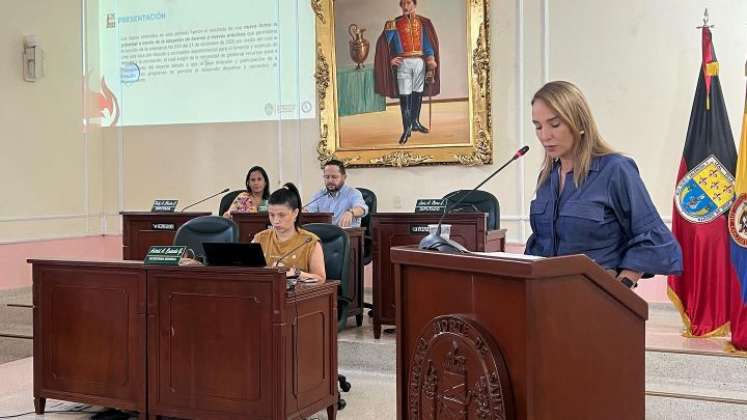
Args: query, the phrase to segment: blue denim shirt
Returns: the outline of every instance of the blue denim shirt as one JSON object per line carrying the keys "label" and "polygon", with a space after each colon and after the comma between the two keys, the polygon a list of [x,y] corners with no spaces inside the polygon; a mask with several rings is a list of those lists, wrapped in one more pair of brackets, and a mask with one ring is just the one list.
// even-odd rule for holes
{"label": "blue denim shirt", "polygon": [[[364,209],[364,217],[368,212],[368,208],[359,190],[344,184],[340,190],[334,196],[330,196],[326,188],[321,190],[312,196],[305,210],[309,212],[330,212],[334,214],[333,219],[333,223],[337,225],[344,212],[355,207],[360,207]],[[352,218],[351,227],[359,227],[361,222],[361,218]]]}
{"label": "blue denim shirt", "polygon": [[540,256],[556,256],[576,254],[585,254],[606,269],[620,270],[627,269],[643,273],[648,276],[652,274],[674,274],[682,272],[682,253],[679,245],[669,229],[665,226],[651,200],[633,160],[618,154],[593,158],[587,178],[577,189],[574,183],[573,172],[566,174],[563,191],[559,194],[559,162],[554,165],[551,177],[537,190],[536,199],[531,202],[530,221],[533,233],[527,242],[525,253]]}

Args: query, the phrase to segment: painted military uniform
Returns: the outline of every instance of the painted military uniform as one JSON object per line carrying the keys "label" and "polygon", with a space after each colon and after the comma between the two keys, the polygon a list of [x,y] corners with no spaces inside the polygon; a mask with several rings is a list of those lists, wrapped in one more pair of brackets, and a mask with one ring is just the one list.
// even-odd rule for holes
{"label": "painted military uniform", "polygon": [[[439,65],[435,70],[431,79],[426,84],[426,60],[434,60],[439,64],[438,39],[431,21],[424,17],[415,15],[413,16],[400,16],[393,20],[388,21],[377,43],[375,61],[375,91],[379,94],[393,98],[399,98],[403,124],[403,133],[399,142],[405,143],[413,130],[428,134],[428,129],[419,122],[423,95],[434,96],[440,92]],[[396,57],[402,58],[402,63],[396,67],[391,66],[391,60]]]}

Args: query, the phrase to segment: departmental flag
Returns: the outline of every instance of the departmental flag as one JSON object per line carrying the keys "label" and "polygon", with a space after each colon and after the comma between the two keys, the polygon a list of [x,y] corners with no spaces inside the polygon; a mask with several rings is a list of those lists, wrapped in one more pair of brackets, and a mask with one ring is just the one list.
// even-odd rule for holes
{"label": "departmental flag", "polygon": [[730,298],[736,277],[731,261],[730,242],[727,225],[728,212],[734,199],[734,176],[737,154],[719,82],[719,64],[716,59],[710,28],[702,27],[702,60],[682,158],[680,164],[674,198],[672,229],[681,246],[683,254],[683,272],[681,276],[668,276],[668,295],[681,314],[686,327],[685,336],[723,336],[729,332]]}
{"label": "departmental flag", "polygon": [[[735,191],[736,198],[729,215],[728,224],[731,237],[731,255],[737,279],[733,286],[732,292],[730,321],[731,325],[731,345],[736,350],[747,351],[747,89],[745,95],[745,104],[736,174]],[[745,70],[747,77],[747,63]]]}

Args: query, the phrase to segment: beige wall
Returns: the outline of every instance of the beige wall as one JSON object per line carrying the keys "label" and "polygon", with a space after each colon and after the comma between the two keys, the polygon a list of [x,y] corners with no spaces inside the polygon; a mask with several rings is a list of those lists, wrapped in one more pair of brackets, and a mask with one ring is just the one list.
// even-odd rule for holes
{"label": "beige wall", "polygon": [[[88,139],[83,133],[81,121],[82,100],[81,89],[81,54],[80,31],[81,9],[79,0],[7,0],[0,3],[0,123],[2,130],[0,141],[0,243],[28,239],[86,235],[100,231],[98,214],[101,210],[101,188],[97,174],[101,153],[100,145]],[[36,35],[44,52],[45,77],[36,83],[24,82],[21,76],[23,36],[28,34]]]}
{"label": "beige wall", "polygon": [[[578,83],[589,99],[604,135],[613,146],[635,159],[657,207],[665,220],[671,219],[671,198],[690,114],[700,58],[700,32],[694,28],[700,23],[704,8],[709,6],[717,55],[721,64],[721,80],[735,138],[739,136],[744,103],[747,39],[744,35],[747,2],[736,0],[718,2],[669,0],[655,2],[640,0],[613,3],[588,0],[544,1],[536,0],[518,1],[501,0],[491,2],[491,24],[495,161],[499,164],[522,144],[537,145],[530,119],[529,99],[546,80],[565,79]],[[378,193],[381,210],[396,210],[395,203],[401,201],[403,210],[413,209],[416,197],[437,197],[458,187],[476,185],[494,166],[482,168],[441,167],[404,169],[367,169],[351,171],[351,181],[366,185]],[[536,146],[524,160],[484,186],[501,200],[503,225],[508,228],[510,241],[522,241],[529,235],[528,210],[542,153]]]}
{"label": "beige wall", "polygon": [[[246,168],[254,163],[266,165],[275,186],[281,181],[298,181],[306,198],[321,185],[315,149],[318,131],[313,122],[193,125],[106,130],[97,142],[89,140],[88,159],[89,177],[83,176],[84,144],[80,130],[79,2],[73,0],[19,1],[4,1],[0,7],[0,84],[3,90],[0,119],[4,127],[2,163],[3,189],[0,217],[36,217],[40,215],[85,213],[84,200],[87,191],[90,214],[113,214],[120,209],[140,210],[149,208],[153,198],[179,198],[183,204],[226,186],[240,188]],[[745,87],[744,67],[747,39],[744,35],[747,1],[731,0],[708,4],[704,1],[659,1],[633,0],[618,4],[588,0],[545,1],[497,0],[491,1],[491,37],[493,52],[493,109],[496,165],[500,163],[522,144],[536,145],[528,101],[544,80],[563,78],[577,82],[588,96],[602,131],[612,145],[635,158],[656,204],[665,219],[671,216],[671,196],[689,117],[700,58],[698,23],[706,5],[716,26],[713,38],[721,65],[721,79],[735,137],[740,133]],[[349,183],[373,189],[378,194],[380,211],[412,210],[417,197],[438,197],[451,190],[474,185],[498,166],[477,168],[441,167],[350,170]],[[515,165],[483,187],[501,199],[503,223],[512,241],[523,241],[528,233],[527,210],[542,153],[535,146],[523,163]],[[35,31],[46,44],[48,77],[39,85],[20,82],[20,36]],[[0,221],[0,239],[5,239],[11,226],[14,238],[95,232],[99,225],[81,226],[77,220],[51,220],[42,224]],[[119,232],[118,217],[106,217],[108,233]],[[215,212],[216,199],[196,208]],[[50,182],[59,192],[47,189]]]}
{"label": "beige wall", "polygon": [[635,158],[660,211],[671,218],[671,198],[676,180],[676,170],[687,130],[700,63],[700,47],[701,32],[694,27],[700,24],[704,8],[708,7],[714,25],[713,40],[721,71],[720,78],[735,141],[739,141],[744,110],[747,6],[745,1],[670,1],[598,2],[587,0],[564,1],[566,7],[552,7],[550,11],[550,78],[574,79],[585,91],[605,136],[618,149]]}

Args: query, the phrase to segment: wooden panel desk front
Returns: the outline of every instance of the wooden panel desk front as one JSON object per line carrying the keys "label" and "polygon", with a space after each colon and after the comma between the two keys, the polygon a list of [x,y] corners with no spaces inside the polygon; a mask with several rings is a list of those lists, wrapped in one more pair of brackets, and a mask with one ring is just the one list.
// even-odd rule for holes
{"label": "wooden panel desk front", "polygon": [[[644,375],[646,303],[586,256],[578,255],[530,261],[491,258],[465,254],[450,254],[419,250],[414,247],[395,247],[390,251],[395,266],[397,311],[397,382],[398,420],[419,419],[418,408],[431,409],[427,404],[459,406],[465,419],[482,418],[474,414],[482,408],[493,414],[501,410],[495,403],[513,403],[515,416],[489,418],[550,420],[555,419],[643,419],[645,414]],[[493,371],[491,359],[506,367],[508,378],[488,373],[484,386],[475,386],[483,372]],[[451,375],[448,355],[458,355],[459,374]],[[470,399],[446,401],[453,389],[471,395]],[[435,389],[427,389],[427,383],[435,383]]]}
{"label": "wooden panel desk front", "polygon": [[295,419],[308,416],[325,408],[333,419],[337,404],[336,281],[318,285],[300,285],[295,291],[286,291],[284,274],[274,269],[219,267],[169,267],[145,266],[139,262],[98,262],[32,260],[34,278],[34,396],[37,413],[43,413],[46,397],[138,411],[141,418],[164,416],[199,419]]}
{"label": "wooden panel desk front", "polygon": [[[380,338],[382,324],[394,324],[396,309],[395,303],[393,267],[390,257],[391,246],[416,245],[428,233],[427,224],[437,224],[442,215],[433,213],[377,213],[372,215],[373,249],[374,254],[373,277],[373,306],[374,338]],[[503,251],[505,247],[505,230],[487,231],[487,213],[451,213],[444,218],[443,223],[451,225],[450,238],[461,244],[471,251]]]}
{"label": "wooden panel desk front", "polygon": [[193,218],[211,215],[207,212],[177,212],[169,213],[147,212],[120,212],[122,219],[123,238],[122,238],[123,260],[143,260],[150,246],[155,245],[171,245],[177,230],[180,226]]}

